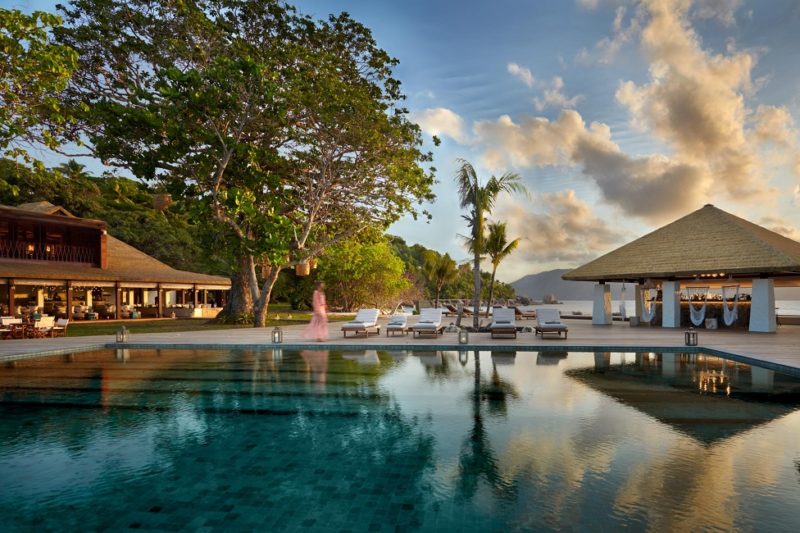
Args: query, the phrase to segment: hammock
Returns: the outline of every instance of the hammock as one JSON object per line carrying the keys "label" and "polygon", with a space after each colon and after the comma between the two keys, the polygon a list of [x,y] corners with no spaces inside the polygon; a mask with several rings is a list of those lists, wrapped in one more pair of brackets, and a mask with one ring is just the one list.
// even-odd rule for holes
{"label": "hammock", "polygon": [[[738,318],[738,313],[739,293],[740,285],[731,285],[729,286],[722,286],[723,308],[723,317],[725,325],[730,327],[735,323]],[[734,290],[733,303],[729,308],[728,301],[728,297],[726,293],[726,289]]]}
{"label": "hammock", "polygon": [[[657,289],[642,289],[641,292],[642,309],[641,320],[646,323],[651,322],[655,315],[655,311],[656,307],[655,303],[655,299],[657,295]],[[645,297],[645,290],[647,293],[647,297]]]}
{"label": "hammock", "polygon": [[[693,325],[698,327],[703,324],[705,318],[707,306],[707,296],[709,287],[688,287],[687,290],[689,302],[690,319]],[[695,307],[695,301],[702,299],[702,304],[699,308]],[[698,298],[694,298],[695,295]]]}
{"label": "hammock", "polygon": [[625,321],[627,319],[626,304],[626,288],[624,282],[621,291],[621,301],[619,307],[619,312],[621,316],[622,321]]}

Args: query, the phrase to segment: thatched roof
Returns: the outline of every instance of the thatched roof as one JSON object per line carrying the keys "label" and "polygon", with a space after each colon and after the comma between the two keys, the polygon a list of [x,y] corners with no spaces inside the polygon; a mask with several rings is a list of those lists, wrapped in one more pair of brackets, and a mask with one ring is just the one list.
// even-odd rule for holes
{"label": "thatched roof", "polygon": [[[98,267],[60,262],[5,260],[0,258],[0,278],[11,278],[20,281],[26,279],[62,281],[66,280],[75,281],[164,283],[181,284],[195,284],[225,288],[230,287],[230,278],[185,271],[175,269],[114,237],[107,236],[106,246],[107,268],[103,269]],[[37,208],[40,217],[49,222],[53,222],[53,215]],[[42,206],[44,202],[3,209],[12,209],[17,213],[27,211],[23,206],[27,205]],[[64,221],[87,221],[71,216],[59,216]],[[88,221],[95,224],[100,221]]]}
{"label": "thatched roof", "polygon": [[580,281],[620,281],[653,278],[661,279],[684,278],[713,274],[757,276],[800,275],[800,243],[708,204],[700,209],[563,275],[562,279]]}
{"label": "thatched roof", "polygon": [[41,201],[37,202],[33,202],[21,204],[16,207],[18,209],[46,214],[63,216],[74,217],[71,213],[61,206],[57,206],[47,201]]}

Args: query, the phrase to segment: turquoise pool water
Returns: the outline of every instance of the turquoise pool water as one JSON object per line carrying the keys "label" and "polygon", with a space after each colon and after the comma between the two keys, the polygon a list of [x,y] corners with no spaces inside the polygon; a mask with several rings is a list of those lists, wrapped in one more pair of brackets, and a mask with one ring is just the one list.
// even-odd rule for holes
{"label": "turquoise pool water", "polygon": [[704,355],[638,353],[479,352],[418,352],[109,350],[22,361],[0,368],[0,513],[3,531],[157,529],[161,530],[356,531],[614,531],[618,530],[685,531],[705,530],[798,531],[800,517],[800,380]]}

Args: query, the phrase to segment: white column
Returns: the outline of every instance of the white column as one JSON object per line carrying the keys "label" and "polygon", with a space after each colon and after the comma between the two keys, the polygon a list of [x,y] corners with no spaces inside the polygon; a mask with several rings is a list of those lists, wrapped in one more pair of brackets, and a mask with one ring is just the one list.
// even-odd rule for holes
{"label": "white column", "polygon": [[37,310],[42,310],[43,312],[44,302],[44,293],[43,289],[37,289]]}
{"label": "white column", "polygon": [[85,303],[86,307],[90,310],[92,309],[92,292],[91,288],[87,287],[85,289],[85,298],[86,302]]}
{"label": "white column", "polygon": [[592,318],[592,325],[610,325],[612,322],[612,317],[611,296],[610,285],[598,283],[594,285],[594,292]]}
{"label": "white column", "polygon": [[775,308],[774,279],[752,279],[752,296],[749,326],[749,331],[754,332],[776,332],[777,326]]}
{"label": "white column", "polygon": [[680,283],[677,281],[664,281],[662,284],[662,327],[676,328],[680,327]]}

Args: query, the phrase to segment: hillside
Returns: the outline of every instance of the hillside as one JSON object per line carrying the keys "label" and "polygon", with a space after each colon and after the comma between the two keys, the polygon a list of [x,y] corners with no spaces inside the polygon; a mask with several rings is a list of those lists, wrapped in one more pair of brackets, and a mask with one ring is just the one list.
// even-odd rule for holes
{"label": "hillside", "polygon": [[[571,269],[557,269],[536,274],[531,274],[511,283],[519,296],[523,296],[537,300],[541,300],[546,294],[553,293],[560,300],[591,300],[593,292],[593,282],[564,281],[560,276]],[[776,288],[776,300],[800,300],[800,288]],[[622,285],[617,283],[611,283],[612,298],[619,299]],[[632,287],[628,286],[626,297],[631,300],[633,296]]]}

